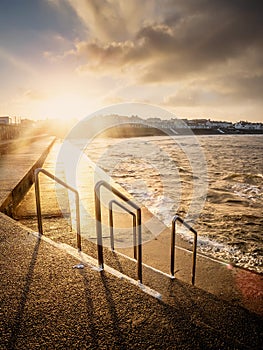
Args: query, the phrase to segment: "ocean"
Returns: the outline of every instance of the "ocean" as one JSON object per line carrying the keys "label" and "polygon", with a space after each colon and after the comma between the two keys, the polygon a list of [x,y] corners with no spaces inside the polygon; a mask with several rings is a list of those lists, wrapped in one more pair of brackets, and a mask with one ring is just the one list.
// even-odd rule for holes
{"label": "ocean", "polygon": [[[210,256],[259,272],[263,272],[263,242],[262,238],[263,210],[263,164],[262,160],[263,150],[263,135],[226,135],[194,136],[170,136],[152,136],[133,138],[97,138],[88,142],[81,140],[85,146],[85,154],[124,188],[140,203],[145,206],[165,224],[170,227],[173,216],[177,213],[194,227],[198,232],[198,251]],[[180,235],[187,241],[191,241],[191,236],[187,232],[182,230]]]}

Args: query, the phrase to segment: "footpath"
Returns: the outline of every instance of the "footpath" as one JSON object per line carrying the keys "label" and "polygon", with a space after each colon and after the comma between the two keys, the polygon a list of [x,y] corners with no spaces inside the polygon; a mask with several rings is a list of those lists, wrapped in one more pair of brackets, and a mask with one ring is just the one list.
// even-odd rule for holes
{"label": "footpath", "polygon": [[34,171],[36,168],[41,167],[49,152],[55,139],[56,138],[45,135],[41,135],[40,137],[18,139],[14,141],[6,141],[0,143],[0,150],[3,145],[5,146],[5,150],[8,149],[8,153],[0,154],[0,181],[1,185],[0,190],[0,211],[12,217],[15,208],[33,183]]}
{"label": "footpath", "polygon": [[[106,266],[104,271],[98,271],[96,260],[65,244],[58,244],[46,237],[39,238],[37,234],[4,214],[0,213],[0,295],[1,300],[0,323],[0,349],[225,349],[261,349],[263,344],[262,327],[262,315],[256,310],[250,311],[233,300],[224,300],[199,288],[194,287],[177,279],[171,280],[146,267],[143,270],[143,282],[152,288],[141,286],[135,279],[125,277],[131,272],[121,269],[122,274]],[[40,164],[44,158],[43,154],[52,143],[52,139],[46,139],[27,146],[17,152],[4,155],[1,159],[0,168],[0,206],[5,213],[11,213],[14,206],[14,190],[22,181],[42,156]],[[243,275],[242,293],[247,297],[252,295],[255,300],[262,291],[259,286],[251,290],[250,274]],[[134,262],[126,262],[127,269],[133,269]],[[118,256],[119,267],[124,265],[123,258]],[[218,284],[224,285],[222,274],[218,279]],[[160,298],[158,292],[164,295]]]}

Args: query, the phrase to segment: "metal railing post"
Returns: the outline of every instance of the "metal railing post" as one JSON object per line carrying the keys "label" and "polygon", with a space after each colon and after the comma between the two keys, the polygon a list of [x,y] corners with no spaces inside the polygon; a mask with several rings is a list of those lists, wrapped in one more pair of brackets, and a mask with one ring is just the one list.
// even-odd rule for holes
{"label": "metal railing post", "polygon": [[137,220],[138,238],[138,261],[137,265],[138,277],[139,280],[142,284],[142,240],[141,217],[141,208],[137,209]]}
{"label": "metal railing post", "polygon": [[102,180],[96,184],[94,189],[95,197],[96,224],[97,237],[98,260],[100,267],[101,265],[103,269],[103,257],[102,234],[101,211],[100,188],[103,186],[137,211],[137,215],[138,249],[138,257],[137,261],[138,279],[142,284],[142,245],[141,222],[141,209],[127,197],[109,184],[106,181]]}
{"label": "metal railing post", "polygon": [[36,204],[37,216],[38,226],[38,230],[41,236],[43,233],[42,219],[41,206],[40,192],[39,179],[39,172],[37,168],[35,171],[35,194]]}
{"label": "metal railing post", "polygon": [[136,226],[136,215],[130,210],[116,200],[111,200],[109,203],[109,216],[110,234],[111,244],[111,248],[114,252],[114,232],[113,227],[114,229],[113,210],[113,204],[115,204],[121,208],[125,211],[132,216],[133,220],[133,239],[134,255],[134,259],[138,260],[137,259],[137,253]]}
{"label": "metal railing post", "polygon": [[137,259],[137,246],[136,231],[137,231],[136,224],[136,215],[133,215],[133,239],[134,255],[134,259],[138,260]]}
{"label": "metal railing post", "polygon": [[192,267],[192,285],[196,284],[195,283],[196,264],[197,244],[197,231],[195,230],[181,218],[177,215],[175,215],[172,221],[171,240],[171,258],[170,267],[171,275],[174,276],[174,271],[175,251],[175,247],[176,227],[176,222],[177,220],[182,224],[190,231],[194,234],[193,250]]}
{"label": "metal railing post", "polygon": [[114,224],[113,219],[113,209],[112,207],[113,201],[110,201],[109,206],[109,218],[110,234],[111,250],[114,251],[114,233],[113,228]]}
{"label": "metal railing post", "polygon": [[77,239],[77,246],[79,250],[80,252],[81,250],[81,236],[80,219],[80,206],[79,201],[80,203],[79,194],[78,192],[75,192],[75,197],[76,215],[76,221]]}
{"label": "metal railing post", "polygon": [[193,242],[194,247],[193,251],[192,266],[192,285],[196,284],[195,283],[196,264],[197,247],[197,233],[195,230],[194,232],[192,231],[194,234],[194,244]]}
{"label": "metal railing post", "polygon": [[96,223],[97,241],[98,261],[99,266],[103,269],[104,267],[103,253],[102,238],[102,231],[101,216],[101,212],[100,193],[100,188],[96,188],[96,185],[95,188],[94,192],[95,196],[95,205]]}
{"label": "metal railing post", "polygon": [[79,194],[77,190],[66,183],[49,172],[42,168],[37,168],[34,173],[35,175],[35,188],[36,206],[37,210],[38,228],[40,234],[42,235],[43,233],[42,219],[41,206],[40,191],[39,178],[39,174],[42,173],[48,177],[61,185],[66,188],[72,191],[75,195],[76,214],[76,218],[77,244],[78,250],[81,251],[81,238],[80,219],[80,215]]}
{"label": "metal railing post", "polygon": [[171,239],[171,255],[170,268],[170,272],[173,277],[174,277],[175,258],[175,231],[176,229],[175,224],[175,220],[172,221]]}

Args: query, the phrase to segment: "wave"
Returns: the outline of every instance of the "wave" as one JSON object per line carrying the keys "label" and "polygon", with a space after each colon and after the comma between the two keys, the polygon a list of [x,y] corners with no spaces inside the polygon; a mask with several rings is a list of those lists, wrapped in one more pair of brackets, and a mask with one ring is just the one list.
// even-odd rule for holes
{"label": "wave", "polygon": [[[213,258],[216,258],[235,265],[245,268],[252,269],[258,272],[262,272],[263,260],[262,249],[257,248],[252,251],[246,251],[246,242],[244,241],[242,242],[238,241],[232,244],[224,242],[218,242],[210,238],[203,236],[198,236],[197,243],[197,247],[198,251]],[[185,230],[177,230],[183,240],[187,241],[189,244],[193,244],[193,237]]]}
{"label": "wave", "polygon": [[263,176],[263,175],[259,173],[258,174],[246,173],[248,174],[236,173],[232,173],[223,178],[223,180],[228,181],[235,181],[243,183],[245,183],[253,185],[262,184]]}

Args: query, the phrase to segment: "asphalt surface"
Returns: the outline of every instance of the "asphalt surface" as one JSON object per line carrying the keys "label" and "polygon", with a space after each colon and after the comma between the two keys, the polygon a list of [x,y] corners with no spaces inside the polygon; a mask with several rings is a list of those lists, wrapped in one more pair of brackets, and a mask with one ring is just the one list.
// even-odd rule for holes
{"label": "asphalt surface", "polygon": [[119,279],[106,272],[99,272],[86,266],[82,269],[73,268],[79,261],[66,252],[51,245],[35,236],[31,232],[0,213],[1,284],[0,349],[7,349],[206,349],[260,349],[262,345],[262,318],[242,308],[234,306],[196,288],[175,280],[176,288],[173,288],[173,306],[148,295],[124,279]]}

